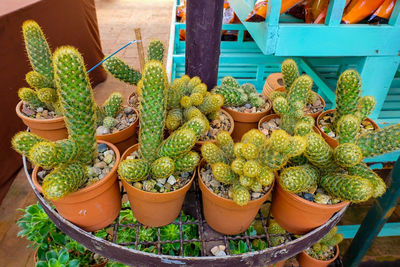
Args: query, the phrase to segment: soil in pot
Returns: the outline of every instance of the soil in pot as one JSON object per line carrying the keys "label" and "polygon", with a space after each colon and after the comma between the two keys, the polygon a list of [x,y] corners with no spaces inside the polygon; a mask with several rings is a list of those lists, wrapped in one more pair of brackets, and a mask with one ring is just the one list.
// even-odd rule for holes
{"label": "soil in pot", "polygon": [[[323,224],[331,218],[333,214],[339,211],[349,204],[349,202],[338,202],[325,194],[319,189],[312,194],[307,192],[298,195],[285,191],[280,185],[278,181],[276,183],[272,199],[271,213],[278,224],[287,231],[293,234],[304,234]],[[320,203],[315,203],[316,200]],[[325,204],[319,204],[321,203],[327,203]]]}
{"label": "soil in pot", "polygon": [[266,201],[273,187],[264,187],[262,192],[250,192],[250,200],[246,206],[240,206],[233,201],[229,190],[230,186],[223,185],[216,180],[213,175],[210,167],[202,160],[198,168],[199,176],[199,185],[202,192],[203,212],[208,225],[216,231],[223,234],[234,235],[244,232],[250,226],[262,204]]}
{"label": "soil in pot", "polygon": [[129,147],[137,143],[137,136],[138,116],[137,112],[134,108],[130,107],[124,107],[119,114],[115,117],[115,126],[111,129],[103,125],[98,126],[96,130],[96,139],[110,142],[117,146],[120,152],[122,153]]}
{"label": "soil in pot", "polygon": [[336,259],[339,255],[339,248],[337,244],[335,247],[330,247],[329,251],[323,253],[319,259],[314,258],[309,255],[312,255],[312,248],[309,248],[299,254],[298,253],[297,259],[301,267],[325,267],[329,265],[331,263],[336,260]]}
{"label": "soil in pot", "polygon": [[[332,109],[330,110],[325,111],[318,116],[317,121],[317,126],[321,133],[321,134],[331,147],[334,148],[339,145],[338,138],[338,137],[334,131],[333,131],[331,126],[330,126],[333,121],[334,111],[336,111]],[[379,129],[379,126],[372,120],[368,118],[366,118],[360,125],[360,134],[371,132],[377,129]]]}
{"label": "soil in pot", "polygon": [[271,104],[269,100],[266,96],[262,96],[266,101],[264,105],[258,108],[252,107],[249,103],[241,107],[224,107],[224,110],[228,112],[232,117],[235,123],[235,127],[232,133],[232,137],[236,143],[240,140],[243,134],[252,129],[257,129],[258,122],[261,118],[270,113],[271,108]]}
{"label": "soil in pot", "polygon": [[24,124],[29,127],[31,132],[36,134],[46,139],[53,141],[64,139],[68,137],[68,133],[65,125],[63,117],[55,114],[55,112],[48,110],[44,108],[40,108],[34,109],[20,101],[16,107],[16,113],[18,117],[20,117]]}
{"label": "soil in pot", "polygon": [[[193,181],[195,175],[195,171],[191,172],[187,172],[181,173],[177,178],[173,175],[166,179],[153,179],[150,177],[145,180],[140,182],[130,183],[122,179],[122,183],[127,193],[131,208],[134,215],[138,221],[147,226],[154,227],[164,226],[174,221],[178,216],[182,206],[186,193],[189,189]],[[138,143],[127,150],[122,157],[122,160],[132,158],[132,159],[139,158],[138,149]]]}
{"label": "soil in pot", "polygon": [[[103,228],[113,222],[118,215],[121,208],[120,188],[117,179],[117,168],[120,158],[119,150],[113,145],[104,141],[98,141],[98,155],[93,166],[88,167],[87,173],[89,177],[87,183],[77,191],[57,200],[52,201],[58,212],[65,218],[88,232],[95,231]],[[33,172],[33,182],[38,191],[42,193],[41,183],[49,171],[43,170],[36,167]]]}

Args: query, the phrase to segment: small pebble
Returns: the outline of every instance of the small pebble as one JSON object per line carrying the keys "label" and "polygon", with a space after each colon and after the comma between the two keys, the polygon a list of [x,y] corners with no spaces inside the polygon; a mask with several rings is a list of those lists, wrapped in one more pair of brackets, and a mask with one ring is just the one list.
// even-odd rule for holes
{"label": "small pebble", "polygon": [[161,183],[159,184],[164,185],[166,182],[166,178],[162,179],[157,179],[157,183]]}
{"label": "small pebble", "polygon": [[302,197],[307,200],[310,201],[314,201],[314,195],[309,193],[303,193]]}
{"label": "small pebble", "polygon": [[40,108],[36,108],[38,109],[36,110],[38,113],[43,112],[44,109],[42,107],[38,107]]}
{"label": "small pebble", "polygon": [[136,182],[132,185],[136,188],[137,188],[141,190],[143,187],[142,183],[138,182]]}
{"label": "small pebble", "polygon": [[225,251],[223,251],[219,250],[216,254],[215,256],[226,256],[226,255]]}
{"label": "small pebble", "polygon": [[98,152],[100,153],[105,152],[108,148],[108,147],[105,143],[102,143],[98,144]]}
{"label": "small pebble", "polygon": [[252,198],[255,199],[259,198],[262,194],[261,193],[253,192],[252,194]]}
{"label": "small pebble", "polygon": [[110,129],[104,126],[99,126],[96,130],[96,135],[101,135],[108,134],[110,133]]}
{"label": "small pebble", "polygon": [[214,256],[219,252],[217,251],[221,251],[220,250],[218,246],[213,246],[215,247],[211,248],[211,252]]}
{"label": "small pebble", "polygon": [[251,105],[247,103],[246,105],[245,103],[245,108],[248,109],[252,108],[251,107]]}
{"label": "small pebble", "polygon": [[113,160],[114,156],[110,154],[108,154],[108,155],[104,157],[104,161],[106,164],[110,164]]}
{"label": "small pebble", "polygon": [[104,178],[106,174],[102,174],[104,173],[100,174],[98,178],[100,179]]}
{"label": "small pebble", "polygon": [[99,162],[94,165],[94,167],[103,169],[103,168],[107,167],[107,163],[103,161]]}
{"label": "small pebble", "polygon": [[172,175],[168,178],[167,182],[171,185],[174,185],[176,182],[176,178]]}
{"label": "small pebble", "polygon": [[110,149],[110,150],[105,151],[104,153],[104,157],[105,157],[110,154],[114,156],[114,154],[115,154],[113,150]]}
{"label": "small pebble", "polygon": [[128,115],[132,113],[133,112],[133,108],[131,107],[124,107],[124,113]]}
{"label": "small pebble", "polygon": [[37,175],[38,177],[42,179],[44,179],[44,178],[48,173],[48,171],[44,170],[40,171],[37,173]]}

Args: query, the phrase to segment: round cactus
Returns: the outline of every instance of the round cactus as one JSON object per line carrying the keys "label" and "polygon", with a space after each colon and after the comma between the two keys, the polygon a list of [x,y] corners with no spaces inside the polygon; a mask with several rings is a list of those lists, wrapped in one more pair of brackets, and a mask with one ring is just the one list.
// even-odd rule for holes
{"label": "round cactus", "polygon": [[206,160],[207,163],[211,165],[217,163],[217,162],[221,162],[228,163],[229,162],[225,154],[218,146],[211,142],[206,142],[202,145],[201,150],[202,157]]}
{"label": "round cactus", "polygon": [[240,206],[243,206],[247,204],[250,199],[250,194],[248,190],[244,187],[239,184],[235,184],[233,187],[232,193],[233,197],[233,201]]}
{"label": "round cactus", "polygon": [[334,153],[334,158],[335,160],[340,166],[345,167],[352,167],[360,163],[362,159],[362,152],[360,148],[356,145],[351,143],[343,143],[345,144],[341,144],[335,148]]}
{"label": "round cactus", "polygon": [[167,178],[174,173],[174,160],[168,157],[160,157],[152,163],[151,168],[151,173],[154,178],[159,179]]}
{"label": "round cactus", "polygon": [[151,169],[149,165],[145,160],[139,159],[126,159],[119,164],[118,169],[118,173],[122,179],[126,180],[128,182],[134,182],[141,181],[145,179],[150,175],[150,171]]}
{"label": "round cactus", "polygon": [[212,169],[212,172],[215,178],[220,182],[224,184],[233,184],[238,178],[238,177],[232,170],[230,166],[222,162],[218,162],[216,163],[211,165]]}

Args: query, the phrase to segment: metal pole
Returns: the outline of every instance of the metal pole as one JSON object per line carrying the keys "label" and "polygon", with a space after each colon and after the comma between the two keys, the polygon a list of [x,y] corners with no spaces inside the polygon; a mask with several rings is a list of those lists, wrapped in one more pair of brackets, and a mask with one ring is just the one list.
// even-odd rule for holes
{"label": "metal pole", "polygon": [[224,0],[188,0],[186,10],[187,14],[186,21],[186,42],[185,65],[185,73],[191,77],[199,76],[206,85],[210,91],[216,84],[218,76],[218,71],[222,22]]}

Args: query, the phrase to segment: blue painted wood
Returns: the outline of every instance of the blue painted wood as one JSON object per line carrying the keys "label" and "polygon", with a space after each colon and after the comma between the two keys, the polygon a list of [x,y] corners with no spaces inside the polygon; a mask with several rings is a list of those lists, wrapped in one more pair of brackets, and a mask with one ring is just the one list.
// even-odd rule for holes
{"label": "blue painted wood", "polygon": [[346,2],[346,0],[338,0],[334,1],[330,1],[329,4],[327,13],[325,21],[325,25],[331,26],[338,25],[340,24],[343,12]]}
{"label": "blue painted wood", "polygon": [[[396,236],[400,236],[400,223],[386,223],[380,231],[378,235],[376,236],[381,237]],[[343,234],[344,238],[347,239],[353,239],[360,227],[360,225],[339,225],[337,226],[338,230],[338,234],[339,233]]]}
{"label": "blue painted wood", "polygon": [[278,40],[279,21],[280,15],[281,4],[281,0],[269,0],[267,8],[267,10],[265,22],[267,29],[266,42],[265,47],[266,45],[266,50],[265,54],[274,54]]}
{"label": "blue painted wood", "polygon": [[388,24],[392,26],[400,26],[400,1],[396,1],[396,2],[395,6],[393,10],[390,18]]}

